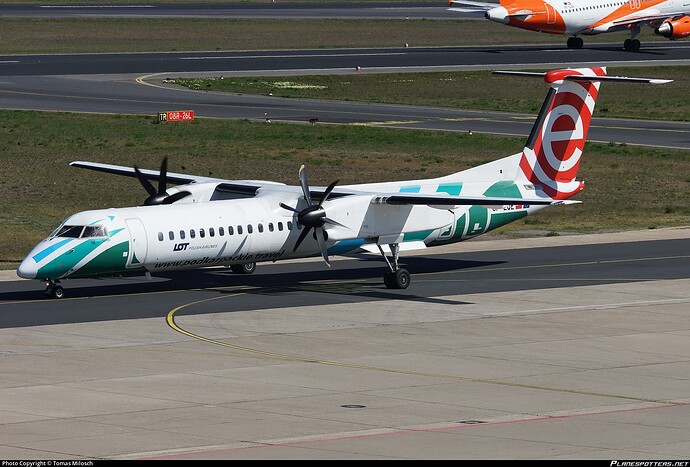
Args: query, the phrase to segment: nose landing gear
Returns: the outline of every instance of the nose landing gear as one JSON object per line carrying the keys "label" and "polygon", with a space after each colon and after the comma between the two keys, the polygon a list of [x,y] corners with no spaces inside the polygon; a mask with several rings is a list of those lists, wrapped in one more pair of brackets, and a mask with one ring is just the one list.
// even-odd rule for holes
{"label": "nose landing gear", "polygon": [[64,297],[64,288],[59,285],[59,280],[47,280],[45,294],[48,298],[60,299]]}

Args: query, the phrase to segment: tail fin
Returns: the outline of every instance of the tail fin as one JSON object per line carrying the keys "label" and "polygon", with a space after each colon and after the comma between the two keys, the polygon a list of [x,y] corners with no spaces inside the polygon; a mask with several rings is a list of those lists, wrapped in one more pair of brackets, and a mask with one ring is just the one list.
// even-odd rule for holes
{"label": "tail fin", "polygon": [[584,182],[575,180],[598,94],[601,81],[628,81],[661,84],[670,81],[641,78],[607,77],[605,68],[583,68],[579,69],[556,70],[545,73],[515,72],[494,72],[501,74],[513,74],[525,76],[542,76],[550,88],[523,150],[519,164],[518,179],[527,180],[534,184],[535,188],[553,199],[564,200],[573,196],[584,188]]}

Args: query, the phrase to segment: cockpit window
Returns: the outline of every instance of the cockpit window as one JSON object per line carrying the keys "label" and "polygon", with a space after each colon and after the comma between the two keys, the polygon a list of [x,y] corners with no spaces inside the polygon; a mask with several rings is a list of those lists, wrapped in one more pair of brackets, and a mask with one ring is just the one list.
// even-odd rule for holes
{"label": "cockpit window", "polygon": [[82,226],[75,226],[65,225],[57,232],[56,237],[60,237],[79,238],[84,227]]}
{"label": "cockpit window", "polygon": [[86,226],[82,234],[82,237],[106,237],[107,235],[105,227],[101,226]]}
{"label": "cockpit window", "polygon": [[95,237],[107,237],[107,232],[105,227],[96,225],[80,226],[64,225],[55,233],[54,237],[80,238]]}

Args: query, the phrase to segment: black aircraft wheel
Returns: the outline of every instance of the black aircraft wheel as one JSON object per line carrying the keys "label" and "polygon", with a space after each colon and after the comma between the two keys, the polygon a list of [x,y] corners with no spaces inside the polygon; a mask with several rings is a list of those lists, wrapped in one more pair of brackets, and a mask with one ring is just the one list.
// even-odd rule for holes
{"label": "black aircraft wheel", "polygon": [[392,273],[388,271],[384,274],[384,284],[387,288],[396,289],[405,289],[409,286],[410,282],[410,275],[408,271],[404,269],[400,269]]}
{"label": "black aircraft wheel", "polygon": [[578,37],[569,37],[567,40],[567,47],[571,49],[581,49],[583,46],[583,39]]}
{"label": "black aircraft wheel", "polygon": [[637,39],[626,39],[624,42],[624,48],[627,52],[628,51],[636,52],[640,50],[641,44],[639,40]]}
{"label": "black aircraft wheel", "polygon": [[410,282],[410,275],[408,271],[404,269],[400,269],[395,272],[395,282],[396,288],[401,289],[405,289],[409,286]]}
{"label": "black aircraft wheel", "polygon": [[256,263],[252,262],[253,263],[245,263],[237,265],[233,265],[232,264],[231,269],[234,273],[241,274],[252,274],[256,269]]}
{"label": "black aircraft wheel", "polygon": [[387,288],[395,288],[395,273],[388,271],[386,271],[383,276],[384,284]]}
{"label": "black aircraft wheel", "polygon": [[54,286],[56,287],[53,287],[51,292],[50,295],[51,297],[56,299],[60,299],[64,297],[64,291],[63,287],[59,286]]}

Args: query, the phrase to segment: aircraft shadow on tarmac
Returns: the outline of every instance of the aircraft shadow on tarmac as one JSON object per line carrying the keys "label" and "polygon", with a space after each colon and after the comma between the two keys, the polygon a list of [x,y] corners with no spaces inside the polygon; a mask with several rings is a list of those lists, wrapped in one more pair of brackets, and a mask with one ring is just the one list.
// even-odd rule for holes
{"label": "aircraft shadow on tarmac", "polygon": [[[332,268],[326,268],[322,263],[316,262],[304,264],[270,263],[258,263],[256,273],[249,275],[234,274],[227,268],[213,268],[174,272],[155,273],[150,281],[143,277],[129,278],[84,279],[64,280],[62,284],[66,291],[65,298],[78,298],[141,294],[202,289],[217,289],[246,286],[251,294],[278,295],[303,290],[310,290],[328,293],[340,293],[358,294],[376,299],[432,300],[428,288],[415,287],[415,274],[440,273],[479,268],[505,263],[507,261],[472,261],[433,257],[414,256],[401,259],[401,266],[409,270],[412,276],[412,285],[406,290],[393,290],[385,288],[382,278],[385,268],[380,258],[374,259],[363,255],[356,261],[334,262]],[[26,281],[21,284],[21,290],[0,292],[0,301],[30,301],[45,298],[41,281]],[[367,285],[366,291],[348,292],[341,287],[364,281]],[[423,291],[428,296],[414,295]],[[331,287],[320,287],[327,282]],[[224,293],[233,293],[230,289]]]}

